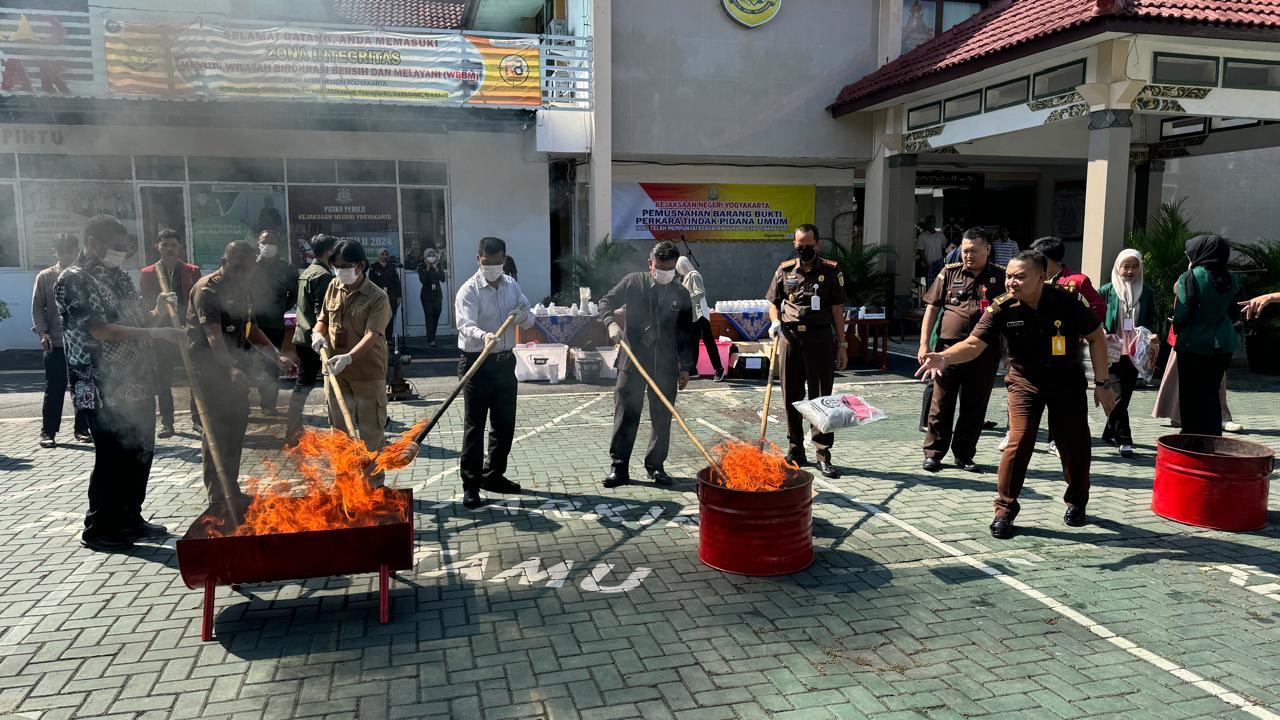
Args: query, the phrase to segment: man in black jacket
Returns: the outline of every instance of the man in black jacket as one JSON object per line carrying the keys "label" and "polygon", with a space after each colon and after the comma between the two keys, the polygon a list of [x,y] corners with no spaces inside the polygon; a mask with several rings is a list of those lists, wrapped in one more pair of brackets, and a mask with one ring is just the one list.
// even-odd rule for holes
{"label": "man in black jacket", "polygon": [[[600,302],[600,314],[607,326],[611,341],[618,342],[625,335],[627,343],[666,397],[674,403],[677,390],[683,390],[688,383],[691,348],[692,308],[690,296],[680,283],[673,282],[679,251],[673,243],[663,241],[656,244],[649,255],[649,271],[632,273],[624,277]],[[651,436],[644,464],[648,476],[660,485],[670,485],[672,480],[663,467],[669,451],[671,415],[624,353],[619,355],[619,371],[616,385],[614,431],[610,448],[611,468],[604,482],[605,487],[617,487],[629,483],[629,463],[636,436],[645,395],[648,390]],[[624,312],[625,331],[614,314],[619,309]]]}

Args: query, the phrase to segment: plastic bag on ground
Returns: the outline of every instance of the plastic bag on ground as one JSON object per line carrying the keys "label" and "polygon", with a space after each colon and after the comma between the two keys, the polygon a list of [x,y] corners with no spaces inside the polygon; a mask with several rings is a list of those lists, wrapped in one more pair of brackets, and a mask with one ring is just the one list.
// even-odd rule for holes
{"label": "plastic bag on ground", "polygon": [[820,432],[824,433],[886,419],[885,413],[871,405],[858,395],[848,394],[836,394],[792,403],[793,407],[811,424]]}

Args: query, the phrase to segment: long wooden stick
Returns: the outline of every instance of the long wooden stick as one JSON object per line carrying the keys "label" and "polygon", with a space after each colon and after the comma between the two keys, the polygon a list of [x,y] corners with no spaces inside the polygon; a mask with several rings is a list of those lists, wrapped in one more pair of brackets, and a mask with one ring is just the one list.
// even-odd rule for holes
{"label": "long wooden stick", "polygon": [[[234,526],[238,527],[243,519],[234,499],[239,493],[238,474],[239,468],[235,468],[237,474],[233,477],[223,465],[223,458],[215,435],[213,419],[207,410],[208,404],[198,381],[188,345],[184,340],[178,343],[185,370],[187,374],[194,403],[202,425],[204,439],[207,443],[217,477],[221,486],[229,514]],[[172,293],[162,263],[156,269],[156,275],[162,292],[166,294]],[[173,305],[164,303],[173,328],[182,328],[181,322]]]}
{"label": "long wooden stick", "polygon": [[641,375],[676,420],[692,442],[704,457],[711,468],[723,478],[728,479],[720,466],[691,431],[679,413],[660,388],[643,367],[625,340],[619,340],[619,345],[625,352]]}
{"label": "long wooden stick", "polygon": [[494,339],[486,343],[480,354],[436,411],[426,425],[415,437],[415,442],[421,443],[429,433],[438,423],[447,409],[478,371],[500,339],[510,326],[517,313],[512,311],[494,334]]}
{"label": "long wooden stick", "polygon": [[759,445],[762,451],[766,443],[767,428],[773,383],[774,368],[779,340],[778,338],[773,338],[769,358],[769,366],[767,376],[767,382],[762,414]]}
{"label": "long wooden stick", "polygon": [[337,379],[328,372],[328,364],[330,356],[327,348],[322,346],[320,353],[324,367],[323,380],[327,397],[329,389],[332,388],[337,403],[348,433],[353,438],[358,438],[359,434],[350,412],[340,385],[337,383]]}

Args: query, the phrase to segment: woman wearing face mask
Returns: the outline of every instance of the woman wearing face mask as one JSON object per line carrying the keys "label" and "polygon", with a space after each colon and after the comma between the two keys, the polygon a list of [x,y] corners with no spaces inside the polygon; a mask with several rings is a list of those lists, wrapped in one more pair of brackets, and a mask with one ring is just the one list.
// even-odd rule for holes
{"label": "woman wearing face mask", "polygon": [[415,268],[421,282],[420,299],[424,311],[427,340],[429,347],[437,347],[436,337],[437,329],[443,305],[443,291],[447,277],[441,265],[438,251],[433,247],[426,250],[420,263]]}
{"label": "woman wearing face mask", "polygon": [[[343,240],[335,248],[332,261],[335,278],[327,289],[312,337],[312,347],[318,353],[327,348],[330,357],[324,369],[331,377],[326,394],[331,424],[355,437],[357,432],[369,450],[376,452],[385,445],[384,427],[387,419],[386,379],[388,356],[384,333],[391,317],[391,308],[386,293],[365,277],[368,261],[363,247],[357,240]],[[356,428],[346,427],[337,403],[336,392],[341,392]],[[380,475],[373,481],[381,485]]]}
{"label": "woman wearing face mask", "polygon": [[696,349],[700,341],[705,346],[710,362],[714,369],[714,382],[724,381],[724,372],[719,353],[710,324],[710,310],[706,297],[705,283],[703,277],[687,256],[682,256],[677,259],[676,270],[682,284],[690,294],[693,312],[693,345],[695,349],[694,360],[690,367],[690,377],[697,375]]}
{"label": "woman wearing face mask", "polygon": [[1217,392],[1236,346],[1236,335],[1233,325],[1241,311],[1234,298],[1240,288],[1235,276],[1226,269],[1231,249],[1225,239],[1216,235],[1200,235],[1186,242],[1186,252],[1189,262],[1188,269],[1177,281],[1173,322],[1177,338],[1180,413],[1183,433],[1220,436],[1222,432],[1222,407]]}
{"label": "woman wearing face mask", "polygon": [[1107,443],[1118,445],[1121,457],[1133,458],[1132,436],[1128,414],[1128,408],[1139,373],[1130,355],[1137,350],[1132,346],[1137,328],[1153,329],[1155,322],[1153,291],[1143,283],[1143,267],[1140,253],[1131,249],[1125,249],[1116,258],[1111,275],[1111,282],[1101,287],[1098,292],[1106,302],[1105,333],[1122,337],[1124,350],[1121,357],[1110,365],[1110,375],[1119,380],[1120,390],[1116,406],[1108,417],[1102,438]]}

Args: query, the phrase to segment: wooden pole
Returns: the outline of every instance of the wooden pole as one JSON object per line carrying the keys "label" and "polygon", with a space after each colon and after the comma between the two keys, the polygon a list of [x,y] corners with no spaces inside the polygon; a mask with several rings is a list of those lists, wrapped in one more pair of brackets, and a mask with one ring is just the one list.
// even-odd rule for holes
{"label": "wooden pole", "polygon": [[728,480],[719,464],[713,458],[703,445],[691,431],[674,406],[668,399],[659,387],[642,366],[625,340],[619,340],[619,345],[630,359],[635,368],[647,382],[664,405],[676,420],[695,446],[704,457],[711,468],[723,478]]}
{"label": "wooden pole", "polygon": [[762,451],[766,444],[767,427],[773,383],[773,374],[779,340],[776,336],[772,341],[769,359],[769,366],[767,376],[767,382],[762,414],[759,445]]}
{"label": "wooden pole", "polygon": [[330,386],[332,388],[336,401],[350,437],[355,438],[360,437],[340,386],[328,371],[329,353],[327,347],[322,347],[320,351],[323,367],[323,380],[327,399]]}
{"label": "wooden pole", "polygon": [[512,311],[494,334],[494,340],[486,344],[475,361],[462,377],[444,401],[436,410],[427,424],[415,437],[416,442],[421,443],[427,435],[438,423],[447,409],[477,372],[495,347],[498,340],[507,331],[517,314]]}
{"label": "wooden pole", "polygon": [[[178,344],[195,406],[201,420],[204,439],[207,443],[217,477],[222,488],[223,495],[226,500],[227,510],[234,525],[238,527],[243,519],[233,499],[239,495],[238,469],[233,477],[223,465],[223,459],[216,436],[213,419],[208,412],[208,404],[198,381],[188,345],[184,338]],[[172,293],[162,263],[155,269],[162,293]],[[174,306],[166,303],[167,313],[174,328],[182,327]]]}

